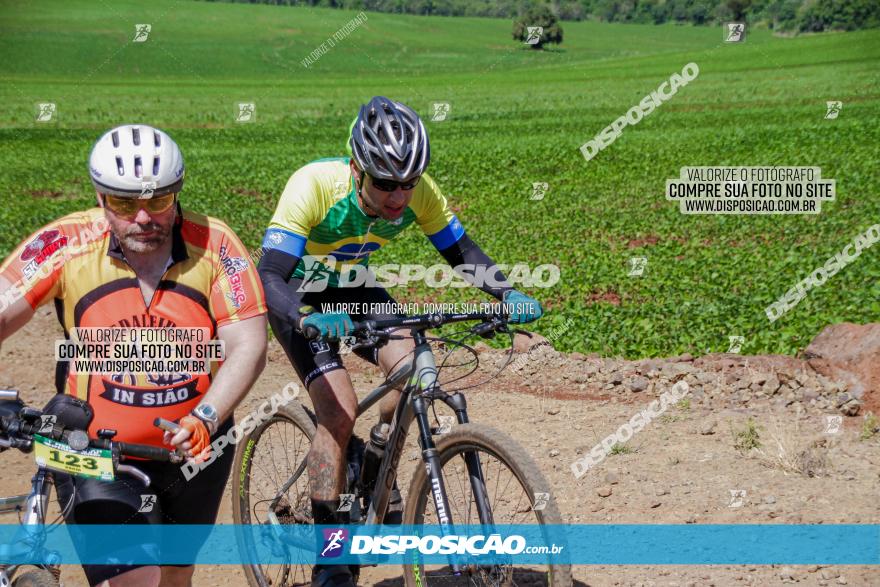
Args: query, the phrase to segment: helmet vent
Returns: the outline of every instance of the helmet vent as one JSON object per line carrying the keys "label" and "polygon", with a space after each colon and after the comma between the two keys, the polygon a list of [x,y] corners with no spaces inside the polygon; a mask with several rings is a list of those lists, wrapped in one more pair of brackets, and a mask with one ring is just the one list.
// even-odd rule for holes
{"label": "helmet vent", "polygon": [[155,147],[160,147],[161,145],[161,141],[160,136],[158,132],[154,132],[154,143]]}
{"label": "helmet vent", "polygon": [[118,173],[120,176],[124,175],[124,169],[122,159],[122,158],[118,156],[115,158],[116,162]]}
{"label": "helmet vent", "polygon": [[133,143],[136,147],[140,145],[140,133],[138,128],[133,128],[132,131],[132,139]]}
{"label": "helmet vent", "polygon": [[135,177],[142,177],[142,161],[140,156],[135,156],[134,161],[134,171]]}
{"label": "helmet vent", "polygon": [[111,135],[113,147],[118,148],[119,146],[119,133],[115,130]]}
{"label": "helmet vent", "polygon": [[[152,172],[153,176],[159,176],[159,171],[160,159],[158,156],[153,158],[153,168]],[[158,139],[158,135],[156,135],[157,137]]]}

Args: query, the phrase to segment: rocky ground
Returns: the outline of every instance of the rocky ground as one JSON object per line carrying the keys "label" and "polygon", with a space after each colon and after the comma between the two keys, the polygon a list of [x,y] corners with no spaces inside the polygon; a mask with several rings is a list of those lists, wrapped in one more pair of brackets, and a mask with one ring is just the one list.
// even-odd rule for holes
{"label": "rocky ground", "polygon": [[[518,353],[514,363],[488,384],[466,391],[473,420],[502,429],[525,447],[548,479],[565,520],[571,523],[880,523],[880,435],[868,414],[880,412],[880,326],[837,325],[823,332],[800,358],[780,356],[741,356],[733,353],[630,361],[556,352],[539,338],[517,340]],[[578,585],[726,586],[731,585],[880,585],[880,570],[873,566],[579,566],[573,570]],[[61,333],[50,310],[43,308],[29,326],[6,343],[0,353],[0,386],[20,389],[28,402],[40,406],[51,395],[53,342]],[[687,382],[689,393],[578,479],[571,464],[589,454],[590,449],[679,381]],[[278,345],[272,342],[269,366],[238,412],[241,416],[292,380],[293,373]],[[0,496],[26,492],[33,464],[29,456],[7,451],[1,454]],[[210,566],[198,569],[195,586],[245,585],[244,576],[238,566]],[[361,585],[400,585],[399,567],[364,568]],[[381,380],[371,367],[353,357],[347,358],[357,389],[366,390]],[[504,352],[477,345],[484,375],[508,359]],[[402,487],[406,487],[418,456],[412,438],[401,466]],[[64,568],[64,585],[86,585],[81,571],[75,567]],[[231,523],[231,502],[227,495],[221,510],[220,523]],[[371,414],[358,422],[357,431],[363,437],[375,421]]]}

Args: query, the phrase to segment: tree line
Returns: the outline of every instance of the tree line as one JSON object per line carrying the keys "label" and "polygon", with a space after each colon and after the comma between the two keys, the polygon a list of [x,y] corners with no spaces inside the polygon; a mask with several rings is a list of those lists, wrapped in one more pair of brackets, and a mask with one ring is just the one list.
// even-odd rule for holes
{"label": "tree line", "polygon": [[476,16],[502,18],[514,18],[539,5],[547,5],[560,20],[592,20],[610,22],[660,24],[670,22],[682,24],[713,25],[723,22],[737,21],[785,32],[817,32],[833,30],[853,30],[880,26],[880,1],[876,0],[554,0],[547,2],[532,0],[224,0],[243,3],[323,7],[402,14],[453,16]]}

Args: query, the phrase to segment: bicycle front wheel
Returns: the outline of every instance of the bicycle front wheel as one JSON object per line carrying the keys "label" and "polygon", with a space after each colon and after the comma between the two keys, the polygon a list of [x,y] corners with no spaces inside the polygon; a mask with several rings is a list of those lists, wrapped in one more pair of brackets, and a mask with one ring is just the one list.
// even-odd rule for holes
{"label": "bicycle front wheel", "polygon": [[[244,564],[244,571],[250,585],[254,587],[287,587],[311,584],[311,564],[301,558],[294,548],[292,553],[277,543],[277,533],[273,529],[274,524],[312,524],[312,519],[308,477],[304,464],[315,433],[315,425],[303,407],[296,403],[281,407],[271,419],[261,424],[238,444],[235,457],[232,492],[234,524],[266,525],[266,533],[256,532],[247,538],[239,536],[239,548],[246,553],[256,552],[257,546],[253,540],[264,540],[263,545],[273,549],[273,555],[285,559],[283,564],[272,565]],[[288,488],[284,487],[298,471],[299,475]]]}
{"label": "bicycle front wheel", "polygon": [[[448,500],[449,516],[454,524],[480,524],[474,490],[464,456],[472,452],[478,457],[484,482],[476,489],[482,492],[491,509],[493,523],[497,525],[516,524],[561,524],[562,520],[549,485],[534,462],[522,448],[506,435],[486,426],[470,423],[455,427],[436,443]],[[455,576],[448,565],[425,566],[418,559],[404,566],[404,576],[408,587],[466,585],[508,586],[517,585],[564,587],[572,585],[570,565],[555,564],[549,554],[545,565],[470,565],[463,568],[460,575]],[[412,479],[404,515],[404,523],[418,525],[438,523],[431,492],[430,481],[424,467],[419,466]]]}

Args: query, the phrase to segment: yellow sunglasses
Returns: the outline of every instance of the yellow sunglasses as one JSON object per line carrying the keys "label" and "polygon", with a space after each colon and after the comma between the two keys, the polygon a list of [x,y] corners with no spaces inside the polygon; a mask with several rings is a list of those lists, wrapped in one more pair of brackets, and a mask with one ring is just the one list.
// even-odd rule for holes
{"label": "yellow sunglasses", "polygon": [[147,199],[142,199],[122,197],[108,194],[103,194],[104,204],[110,211],[119,216],[126,217],[135,217],[141,208],[145,209],[149,214],[160,214],[169,210],[176,200],[177,193],[169,193],[164,195],[154,197]]}

